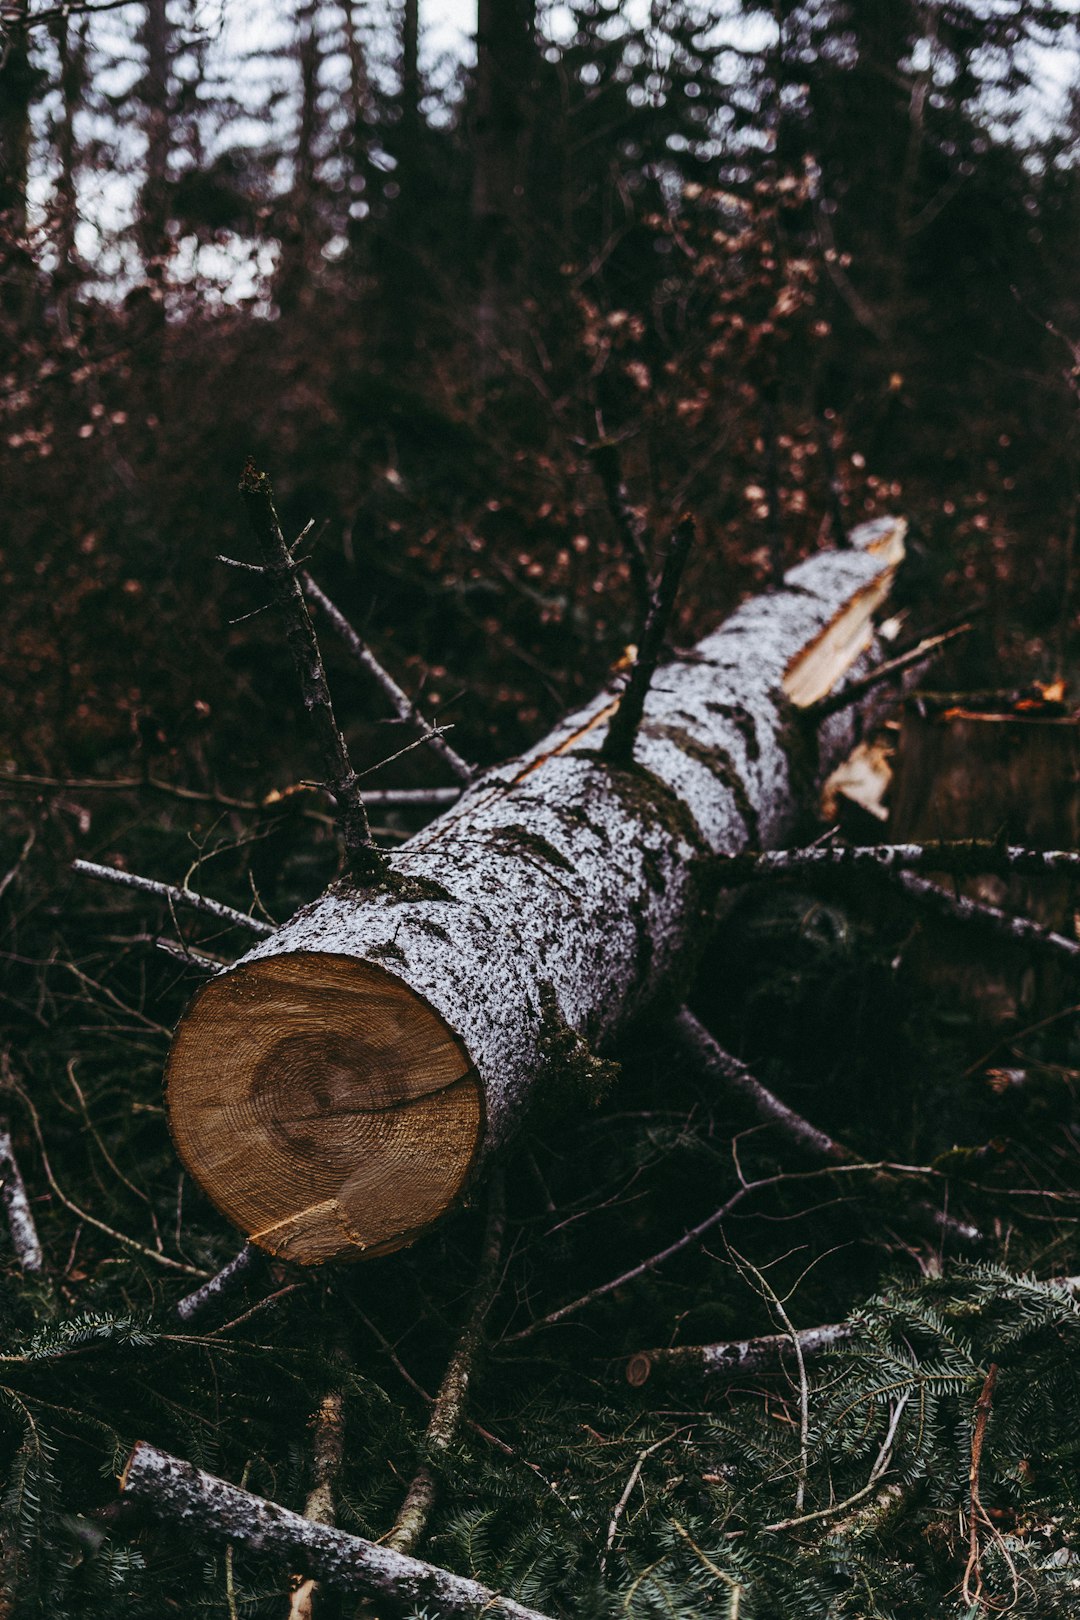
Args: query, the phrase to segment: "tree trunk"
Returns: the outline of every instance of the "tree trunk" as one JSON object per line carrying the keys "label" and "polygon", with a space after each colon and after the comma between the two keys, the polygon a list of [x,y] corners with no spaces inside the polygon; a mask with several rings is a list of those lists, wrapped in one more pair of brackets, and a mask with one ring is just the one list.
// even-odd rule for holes
{"label": "tree trunk", "polygon": [[782,840],[795,818],[800,789],[850,742],[859,709],[831,716],[816,734],[793,717],[830,690],[872,644],[872,613],[884,601],[903,550],[903,523],[886,518],[855,532],[852,551],[821,554],[789,572],[784,589],[749,601],[719,630],[657,673],[629,767],[611,765],[599,751],[618,698],[610,689],[521,758],[482,776],[452,809],[392,856],[390,881],[364,890],[341,881],[199,993],[177,1031],[166,1078],[171,1127],[182,1160],[220,1208],[265,1250],[301,1262],[390,1251],[414,1239],[464,1194],[482,1161],[506,1142],[529,1105],[578,1085],[588,1091],[600,1067],[585,1045],[609,1042],[638,1017],[684,989],[710,922],[710,870],[717,854]]}
{"label": "tree trunk", "polygon": [[476,109],[473,127],[474,159],[472,210],[478,256],[480,284],[476,314],[481,364],[486,374],[491,372],[496,344],[504,335],[505,320],[516,277],[524,196],[525,151],[531,83],[536,57],[534,0],[478,0],[477,27]]}

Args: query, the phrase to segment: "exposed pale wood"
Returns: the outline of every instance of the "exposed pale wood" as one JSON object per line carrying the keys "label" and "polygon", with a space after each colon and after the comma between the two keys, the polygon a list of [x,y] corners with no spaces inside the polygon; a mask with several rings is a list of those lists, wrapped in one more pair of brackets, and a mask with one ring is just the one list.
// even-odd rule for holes
{"label": "exposed pale wood", "polygon": [[[782,589],[750,600],[691,653],[666,665],[649,689],[630,764],[607,760],[603,744],[618,700],[610,689],[567,718],[529,752],[471,784],[455,807],[387,858],[387,879],[361,886],[343,880],[202,990],[180,1026],[168,1070],[168,1107],[181,1157],[220,1208],[263,1248],[301,1262],[385,1251],[411,1240],[456,1200],[481,1162],[504,1146],[538,1094],[589,1092],[598,1072],[587,1051],[615,1038],[683,980],[709,928],[713,857],[786,839],[810,782],[808,736],[792,723],[792,702],[812,701],[823,679],[839,680],[870,642],[870,605],[884,598],[902,550],[903,523],[891,519],[852,534],[852,550],[819,554],[791,570]],[[819,728],[817,765],[822,773],[849,751],[862,710],[857,705]]]}
{"label": "exposed pale wood", "polygon": [[904,555],[905,524],[892,518],[884,518],[864,528],[861,550],[876,556],[886,565],[875,579],[853,592],[809,646],[793,659],[784,677],[784,690],[789,699],[799,707],[808,707],[824,699],[849,672],[862,654],[868,650],[872,643],[874,616],[888,597],[896,570]]}
{"label": "exposed pale wood", "polygon": [[373,963],[325,953],[278,954],[220,976],[202,989],[177,1033],[166,1074],[170,1124],[181,1159],[223,1211],[264,1249],[287,1260],[320,1261],[345,1248],[376,1254],[398,1246],[453,1204],[470,1170],[482,1128],[483,1099],[467,1053],[436,1013],[412,989]]}

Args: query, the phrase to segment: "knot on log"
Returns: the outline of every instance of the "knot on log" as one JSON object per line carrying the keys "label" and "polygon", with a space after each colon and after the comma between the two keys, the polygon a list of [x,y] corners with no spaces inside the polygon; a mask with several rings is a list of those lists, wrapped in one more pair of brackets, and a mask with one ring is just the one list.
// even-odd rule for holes
{"label": "knot on log", "polygon": [[544,1063],[547,1096],[557,1105],[585,1102],[590,1106],[598,1106],[617,1082],[621,1067],[618,1062],[597,1056],[582,1035],[570,1027],[561,1013],[553,986],[547,981],[539,986],[542,1017],[542,1026],[538,1044]]}

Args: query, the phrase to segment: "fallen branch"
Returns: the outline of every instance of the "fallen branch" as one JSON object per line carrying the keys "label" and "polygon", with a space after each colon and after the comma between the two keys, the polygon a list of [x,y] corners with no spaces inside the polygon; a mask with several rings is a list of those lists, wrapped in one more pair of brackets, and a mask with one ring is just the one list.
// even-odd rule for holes
{"label": "fallen branch", "polygon": [[611,718],[601,751],[602,757],[611,765],[626,767],[632,763],[637,732],[643,716],[645,703],[657,666],[671,619],[684,566],[694,538],[694,520],[688,513],[681,520],[670,542],[659,583],[653,596],[640,648],[617,707]]}
{"label": "fallen branch", "polygon": [[184,1323],[191,1322],[228,1297],[245,1281],[265,1265],[265,1257],[260,1250],[246,1243],[234,1258],[198,1288],[181,1299],[175,1307],[175,1314]]}
{"label": "fallen branch", "polygon": [[135,874],[76,858],[72,865],[73,871],[96,880],[111,883],[152,895],[173,905],[184,906],[227,924],[244,928],[263,937],[273,932],[273,926],[227,905],[183,888],[149,879]]}
{"label": "fallen branch", "polygon": [[948,920],[972,925],[996,937],[1058,959],[1065,958],[1074,965],[1080,960],[1080,943],[1056,932],[1048,926],[960,895],[956,895],[910,872],[902,871],[894,875],[892,881],[911,899]]}
{"label": "fallen branch", "polygon": [[2,1196],[13,1248],[20,1268],[29,1273],[43,1270],[44,1257],[25,1186],[15,1154],[10,1133],[6,1126],[0,1129],[0,1196]]}
{"label": "fallen branch", "polygon": [[[313,1485],[305,1501],[304,1516],[310,1522],[333,1526],[336,1518],[334,1487],[341,1468],[344,1450],[345,1417],[344,1398],[341,1392],[334,1390],[324,1397],[315,1416],[312,1467]],[[312,1620],[318,1583],[310,1576],[295,1576],[292,1582],[287,1620]]]}
{"label": "fallen branch", "polygon": [[[711,1344],[654,1349],[636,1352],[627,1362],[625,1373],[627,1381],[634,1387],[641,1387],[654,1372],[668,1374],[692,1373],[708,1377],[729,1379],[747,1375],[765,1375],[782,1371],[786,1360],[793,1355],[792,1334],[782,1333],[755,1337],[738,1341],[723,1341]],[[801,1352],[805,1358],[813,1357],[850,1341],[856,1331],[851,1324],[839,1323],[799,1330],[797,1335]]]}
{"label": "fallen branch", "polygon": [[874,845],[831,845],[742,853],[717,858],[717,877],[724,888],[764,880],[869,868],[886,873],[909,872],[938,872],[956,876],[1004,875],[1039,876],[1060,872],[1080,874],[1080,850],[1041,850],[1001,844],[990,840],[974,839]]}
{"label": "fallen branch", "polygon": [[285,633],[300,684],[304,705],[311,720],[323,759],[327,787],[336,802],[349,870],[355,880],[366,885],[381,879],[387,870],[385,857],[374,845],[358,781],[333,709],[322,657],[297,575],[297,565],[281,531],[269,479],[248,460],[239,485],[251,527],[262,556],[267,579],[284,622]]}
{"label": "fallen branch", "polygon": [[[300,583],[305,594],[323,612],[332,628],[353,657],[375,680],[389,701],[400,721],[414,727],[434,754],[443,762],[462,783],[468,783],[476,773],[475,769],[452,749],[438,730],[431,726],[408,696],[376,658],[367,645],[336,606],[306,571],[300,575]],[[371,794],[365,794],[365,800],[376,802]]]}
{"label": "fallen branch", "polygon": [[413,1551],[424,1534],[438,1490],[436,1469],[454,1442],[465,1418],[468,1388],[483,1341],[484,1323],[498,1288],[505,1217],[505,1194],[502,1174],[497,1170],[492,1181],[488,1214],[479,1273],[464,1326],[432,1406],[423,1444],[426,1456],[411,1481],[403,1504],[384,1545],[406,1554]]}
{"label": "fallen branch", "polygon": [[973,625],[966,623],[934,636],[928,637],[906,652],[879,664],[864,675],[848,682],[837,691],[823,698],[810,709],[813,722],[818,723],[858,702],[873,688],[910,668],[923,662],[954,640],[970,631]]}
{"label": "fallen branch", "polygon": [[461,790],[455,787],[411,789],[382,789],[364,790],[363,797],[365,804],[374,807],[397,808],[423,808],[447,806],[456,802],[461,797]]}
{"label": "fallen branch", "polygon": [[416,1607],[426,1604],[441,1615],[474,1617],[480,1609],[504,1620],[546,1620],[543,1616],[473,1580],[311,1520],[207,1473],[142,1441],[132,1452],[119,1483],[127,1498],[144,1504],[165,1521],[213,1540],[244,1545],[256,1552],[274,1554],[304,1567],[312,1577],[333,1587]]}
{"label": "fallen branch", "polygon": [[[725,1051],[689,1009],[684,1007],[675,1017],[673,1029],[676,1046],[691,1065],[713,1083],[718,1082],[747,1105],[761,1123],[779,1128],[795,1148],[827,1163],[849,1168],[865,1164],[861,1156],[799,1115],[760,1082],[741,1061]],[[930,1201],[921,1198],[910,1201],[910,1210],[942,1235],[948,1235],[967,1245],[983,1240],[979,1229],[946,1214]],[[874,1178],[879,1191],[895,1192],[898,1184],[895,1176],[880,1170]]]}

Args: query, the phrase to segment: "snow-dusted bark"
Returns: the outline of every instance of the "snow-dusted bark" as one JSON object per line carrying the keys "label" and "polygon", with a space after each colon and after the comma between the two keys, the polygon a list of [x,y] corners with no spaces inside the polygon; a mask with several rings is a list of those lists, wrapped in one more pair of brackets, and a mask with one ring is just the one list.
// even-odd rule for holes
{"label": "snow-dusted bark", "polygon": [[142,1441],[131,1453],[121,1483],[126,1497],[145,1504],[178,1531],[215,1540],[233,1542],[289,1562],[301,1562],[312,1576],[337,1589],[384,1598],[411,1609],[430,1606],[429,1612],[448,1616],[490,1614],[494,1620],[546,1620],[543,1615],[495,1592],[479,1582],[309,1519],[205,1472]]}
{"label": "snow-dusted bark", "polygon": [[[820,554],[788,572],[781,589],[752,599],[692,651],[660,669],[649,693],[630,768],[608,765],[599,752],[619,694],[613,688],[563,722],[531,752],[479,778],[449,811],[388,858],[396,882],[369,890],[339,882],[243,958],[240,969],[303,952],[366,962],[413,992],[451,1031],[480,1093],[480,1122],[467,1154],[469,1171],[505,1143],[566,1045],[566,1026],[594,1047],[609,1041],[637,1016],[685,987],[710,911],[711,865],[718,854],[777,845],[785,838],[807,788],[846,751],[859,717],[859,707],[829,717],[814,738],[794,718],[848,675],[872,644],[871,612],[884,600],[902,551],[903,523],[886,518],[855,532],[853,549]],[[223,1150],[206,1176],[200,1125],[184,1110],[191,1075],[205,1075],[208,1053],[181,1024],[170,1067],[168,1104],[179,1149],[193,1171],[226,1211],[241,1219],[222,1192]],[[267,1248],[299,1258],[326,1258],[333,1245],[308,1255],[286,1222],[278,1230],[253,1233]],[[351,1216],[340,1221],[339,1249],[389,1246],[390,1231],[369,1232]],[[223,973],[201,995],[217,996],[233,975]],[[430,1221],[400,1221],[401,1238]],[[230,1043],[218,1022],[213,1040]]]}

